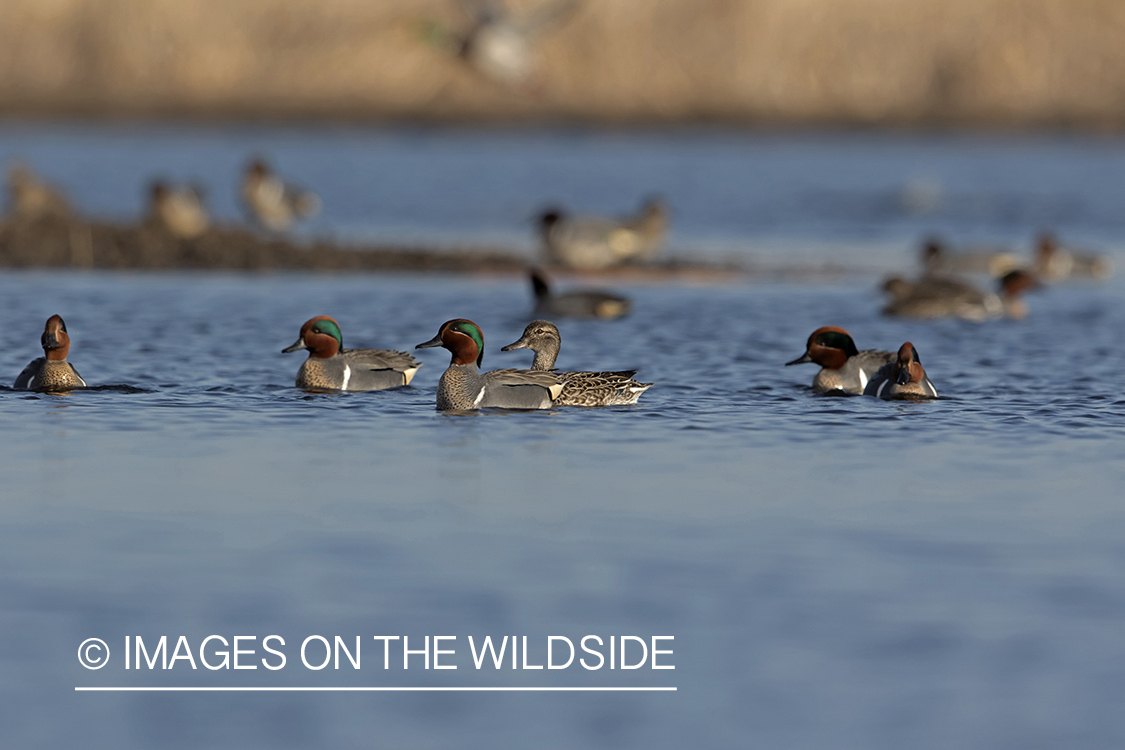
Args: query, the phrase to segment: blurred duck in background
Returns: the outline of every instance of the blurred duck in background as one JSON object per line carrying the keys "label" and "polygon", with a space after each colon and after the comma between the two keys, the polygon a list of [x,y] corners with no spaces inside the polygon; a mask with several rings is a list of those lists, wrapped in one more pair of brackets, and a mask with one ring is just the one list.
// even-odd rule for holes
{"label": "blurred duck in background", "polygon": [[537,37],[564,21],[578,5],[577,0],[546,0],[532,9],[522,12],[511,12],[501,0],[462,0],[460,6],[470,18],[469,28],[463,31],[453,30],[436,21],[426,21],[423,25],[424,38],[430,43],[451,53],[482,76],[506,89],[537,94],[543,87],[542,65],[537,48]]}
{"label": "blurred duck in background", "polygon": [[201,236],[210,228],[209,216],[203,204],[203,189],[191,185],[171,186],[159,179],[150,183],[147,220],[150,225],[159,227],[177,237],[189,239]]}
{"label": "blurred duck in background", "polygon": [[940,209],[944,200],[944,193],[941,183],[936,178],[925,176],[915,176],[907,181],[897,193],[897,201],[899,208],[909,215],[921,216],[931,214]]}
{"label": "blurred duck in background", "polygon": [[873,376],[864,389],[864,395],[873,396],[887,400],[925,399],[938,398],[937,392],[922,366],[916,350],[912,343],[906,342],[899,348],[895,361],[887,363]]}
{"label": "blurred duck in background", "polygon": [[46,217],[69,218],[72,213],[69,203],[62,193],[39,178],[29,166],[17,163],[9,167],[7,181],[10,215],[14,218],[24,220],[33,220]]}
{"label": "blurred duck in background", "polygon": [[275,175],[264,160],[255,159],[248,165],[242,183],[241,190],[243,201],[253,217],[261,226],[271,231],[281,232],[291,228],[296,219],[313,217],[320,211],[320,198],[314,193],[285,183]]}
{"label": "blurred duck in background", "polygon": [[[560,406],[581,406],[585,407],[634,404],[653,383],[643,383],[633,380],[636,370],[601,372],[582,371],[558,373],[563,382],[563,389],[554,404]],[[554,324],[545,320],[536,320],[527,325],[520,339],[503,347],[501,351],[511,351],[519,349],[530,349],[535,353],[531,371],[552,371],[561,348],[561,334]]]}
{"label": "blurred duck in background", "polygon": [[1013,270],[999,279],[997,293],[984,292],[968,282],[956,278],[929,276],[913,282],[897,277],[890,278],[884,284],[884,290],[891,298],[883,310],[884,315],[923,319],[956,318],[979,321],[1002,317],[1022,320],[1028,313],[1022,294],[1039,286],[1035,276],[1025,270]]}
{"label": "blurred duck in background", "polygon": [[944,242],[937,238],[930,238],[924,242],[921,253],[921,264],[925,275],[960,273],[985,273],[998,278],[1022,265],[1019,257],[1011,253],[994,250],[985,250],[970,252],[950,252]]}
{"label": "blurred duck in background", "polygon": [[544,317],[595,318],[610,320],[625,316],[632,309],[630,300],[620,295],[593,289],[571,291],[561,294],[553,294],[549,284],[544,275],[539,270],[533,270],[529,273],[535,300],[534,315]]}
{"label": "blurred duck in background", "polygon": [[1043,231],[1037,239],[1033,268],[1040,278],[1049,283],[1074,278],[1090,278],[1102,280],[1109,278],[1113,272],[1112,261],[1106,256],[1098,256],[1091,254],[1076,253],[1061,247],[1053,233]]}
{"label": "blurred duck in background", "polygon": [[594,270],[617,266],[629,261],[649,259],[657,253],[663,244],[668,224],[668,211],[665,202],[660,197],[651,197],[644,202],[639,213],[634,216],[619,220],[597,217],[570,217],[558,209],[547,210],[540,217],[539,225],[545,256],[550,263],[574,269]]}

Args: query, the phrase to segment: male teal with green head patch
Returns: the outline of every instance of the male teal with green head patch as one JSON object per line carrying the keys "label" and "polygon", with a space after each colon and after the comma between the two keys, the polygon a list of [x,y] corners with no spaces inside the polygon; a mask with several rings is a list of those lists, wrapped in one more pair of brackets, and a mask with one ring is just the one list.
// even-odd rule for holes
{"label": "male teal with green head patch", "polygon": [[309,350],[309,356],[298,372],[296,386],[310,390],[357,391],[379,390],[408,385],[420,364],[410,355],[399,351],[370,349],[342,349],[342,334],[339,324],[330,316],[317,316],[303,324],[298,341],[281,351],[287,353],[304,349]]}
{"label": "male teal with green head patch", "polygon": [[454,319],[443,324],[438,333],[433,339],[418,345],[416,348],[423,348],[444,347],[452,353],[451,365],[466,365],[475,363],[477,367],[481,366],[483,358],[484,342],[482,333],[478,325],[467,319]]}
{"label": "male teal with green head patch", "polygon": [[552,407],[562,391],[563,381],[556,373],[510,369],[493,371],[481,374],[478,369],[483,359],[483,335],[479,326],[467,319],[454,319],[443,324],[434,338],[420,344],[416,348],[444,347],[452,353],[451,362],[439,381],[437,396],[437,409],[444,411],[467,411],[488,407],[515,409],[544,409]]}
{"label": "male teal with green head patch", "polygon": [[317,316],[307,321],[302,327],[297,342],[283,350],[283,353],[289,353],[303,349],[309,350],[311,357],[327,359],[337,355],[343,349],[342,342],[342,334],[338,323],[332,318],[328,316]]}
{"label": "male teal with green head patch", "polygon": [[330,317],[322,316],[310,329],[312,332],[327,335],[333,337],[337,342],[340,349],[343,349],[342,340],[342,334],[336,321]]}

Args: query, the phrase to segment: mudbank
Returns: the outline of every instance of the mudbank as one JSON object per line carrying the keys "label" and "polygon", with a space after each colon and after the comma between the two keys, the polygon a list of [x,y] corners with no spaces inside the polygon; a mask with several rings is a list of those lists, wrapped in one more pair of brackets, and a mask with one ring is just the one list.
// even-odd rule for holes
{"label": "mudbank", "polygon": [[304,244],[238,227],[215,227],[196,239],[178,238],[161,229],[146,225],[121,225],[46,217],[34,220],[12,220],[0,224],[0,267],[44,267],[134,269],[326,270],[446,272],[521,272],[527,261],[513,254],[487,250],[443,251],[417,248],[341,246],[317,239]]}

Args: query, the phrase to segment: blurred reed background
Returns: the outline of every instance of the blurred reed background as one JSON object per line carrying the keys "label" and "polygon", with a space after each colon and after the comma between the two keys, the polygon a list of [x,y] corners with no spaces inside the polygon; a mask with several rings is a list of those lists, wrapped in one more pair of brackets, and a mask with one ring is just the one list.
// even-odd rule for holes
{"label": "blurred reed background", "polygon": [[[454,55],[457,36],[470,27],[474,3],[431,0],[7,0],[0,4],[0,116],[43,116],[353,119],[459,121],[551,120],[646,123],[705,121],[754,124],[1011,126],[1116,128],[1125,123],[1125,3],[1114,0],[602,0],[575,3],[534,39],[535,86],[500,85]],[[539,0],[509,0],[512,12],[534,11]]]}

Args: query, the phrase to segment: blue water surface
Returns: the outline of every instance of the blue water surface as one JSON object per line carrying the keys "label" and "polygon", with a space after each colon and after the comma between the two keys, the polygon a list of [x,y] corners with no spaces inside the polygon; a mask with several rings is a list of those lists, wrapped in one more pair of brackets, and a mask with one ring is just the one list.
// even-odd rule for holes
{"label": "blue water surface", "polygon": [[[448,360],[443,349],[417,352],[424,364],[411,387],[376,394],[309,394],[292,387],[302,354],[281,355],[307,317],[333,314],[348,345],[411,349],[451,317],[470,317],[485,331],[485,367],[527,366],[528,352],[500,353],[529,319],[530,296],[522,279],[386,275],[48,273],[0,273],[0,371],[6,384],[36,355],[45,318],[62,313],[73,341],[70,358],[91,386],[121,386],[55,396],[0,389],[0,745],[5,747],[178,748],[444,747],[1101,748],[1125,746],[1125,578],[1125,530],[1121,329],[1125,326],[1125,283],[1058,285],[1031,296],[1026,321],[918,323],[880,317],[875,273],[828,284],[653,284],[621,287],[635,302],[632,316],[612,323],[561,321],[564,368],[633,369],[654,385],[637,406],[449,416],[434,411],[435,384]],[[815,366],[787,367],[814,327],[845,326],[863,349],[913,342],[943,398],[929,404],[817,397],[808,390]],[[540,662],[547,636],[674,636],[673,670],[475,670],[466,637],[527,635]],[[124,637],[186,636],[194,646],[211,635],[284,636],[289,660],[284,670],[124,669]],[[677,687],[677,692],[563,693],[76,693],[75,686],[560,686]],[[895,140],[889,148],[923,162],[937,149],[962,165],[1024,151],[1058,167],[1057,192],[1106,145]],[[456,670],[385,669],[373,635],[456,635]],[[311,634],[364,638],[362,668],[307,670],[299,664],[298,644]],[[6,134],[3,148],[33,152],[45,137],[97,164],[117,134]],[[751,244],[783,235],[798,246],[831,245],[837,234],[789,219],[777,235],[715,221],[716,230]],[[781,139],[797,160],[852,160],[857,136]],[[411,139],[398,133],[282,133],[269,143],[311,141],[311,151]],[[1074,221],[1094,239],[1113,235],[1109,190],[1079,193]],[[669,136],[561,136],[621,146],[640,165],[658,163]],[[713,143],[687,139],[679,158],[691,166],[697,152],[774,149],[775,137],[728,136]],[[1019,204],[1040,187],[992,175],[957,177],[982,194]],[[214,136],[158,132],[139,139],[135,153],[156,162],[161,142],[207,151]],[[109,644],[110,664],[94,672],[79,665],[75,650],[90,636]],[[475,137],[417,135],[439,162]],[[564,150],[552,136],[533,134],[512,147],[540,154]],[[801,170],[778,169],[779,192],[798,196]],[[501,205],[507,191],[488,181],[473,201]],[[68,184],[101,195],[94,170]],[[687,196],[706,188],[689,181],[659,188]],[[849,193],[848,181],[820,176],[832,192]],[[734,216],[734,196],[713,211]],[[876,159],[867,178],[892,168]]]}

